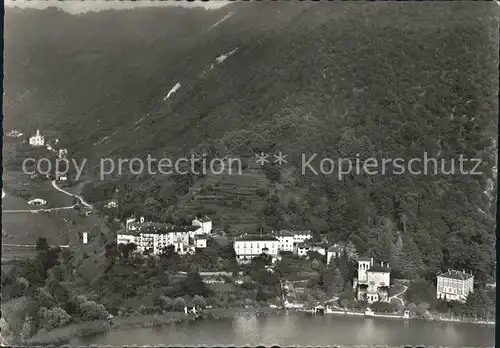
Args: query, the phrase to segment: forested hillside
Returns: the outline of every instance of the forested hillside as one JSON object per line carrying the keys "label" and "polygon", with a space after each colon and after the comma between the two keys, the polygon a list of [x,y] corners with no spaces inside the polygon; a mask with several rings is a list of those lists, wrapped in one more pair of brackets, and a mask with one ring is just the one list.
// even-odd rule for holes
{"label": "forested hillside", "polygon": [[[370,253],[380,259],[389,259],[395,270],[405,275],[430,274],[449,267],[472,270],[481,281],[494,272],[494,201],[485,193],[495,176],[498,99],[498,6],[494,3],[435,2],[413,3],[359,3],[270,2],[232,4],[215,11],[196,9],[145,9],[126,11],[109,11],[75,16],[57,10],[6,10],[5,63],[5,129],[53,129],[61,133],[73,156],[86,158],[176,155],[186,155],[191,151],[206,152],[213,156],[240,156],[251,162],[253,152],[282,150],[288,154],[288,166],[245,169],[253,184],[234,181],[232,192],[248,189],[249,194],[233,196],[209,181],[211,176],[148,176],[115,178],[85,186],[84,195],[95,202],[110,198],[117,187],[121,218],[135,212],[167,220],[207,211],[206,205],[192,201],[192,191],[213,197],[209,213],[216,221],[232,224],[223,216],[251,215],[267,228],[308,227],[328,232],[331,241],[351,240],[362,253]],[[341,180],[331,175],[302,175],[298,169],[301,153],[316,153],[333,158],[421,158],[424,152],[438,158],[481,158],[483,175],[349,175]],[[167,98],[176,82],[182,87]]]}

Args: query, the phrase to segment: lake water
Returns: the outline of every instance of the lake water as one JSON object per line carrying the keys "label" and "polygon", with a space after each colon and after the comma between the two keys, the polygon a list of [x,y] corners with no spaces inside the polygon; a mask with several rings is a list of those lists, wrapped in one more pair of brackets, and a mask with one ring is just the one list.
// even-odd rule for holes
{"label": "lake water", "polygon": [[80,338],[71,341],[70,345],[111,345],[115,346],[130,345],[170,345],[189,346],[236,345],[240,346],[247,345],[255,346],[260,344],[268,346],[275,345],[285,346],[312,345],[343,345],[347,346],[358,345],[386,345],[393,346],[414,345],[460,347],[493,347],[495,340],[495,327],[460,323],[434,323],[417,320],[405,321],[390,319],[339,316],[331,315],[314,317],[303,314],[290,314],[292,315],[261,317],[251,316],[220,320],[202,320],[195,322],[178,324],[156,328],[143,328],[114,331],[90,337]]}

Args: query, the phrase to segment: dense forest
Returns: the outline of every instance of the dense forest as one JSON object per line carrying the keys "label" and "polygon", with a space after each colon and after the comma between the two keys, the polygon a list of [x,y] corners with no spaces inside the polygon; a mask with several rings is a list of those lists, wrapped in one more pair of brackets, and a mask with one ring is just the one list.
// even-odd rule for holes
{"label": "dense forest", "polygon": [[[235,214],[254,214],[266,228],[310,228],[328,233],[330,242],[352,241],[360,252],[390,261],[394,271],[404,276],[433,276],[443,268],[470,269],[481,283],[494,274],[495,206],[490,184],[496,181],[498,86],[498,10],[495,3],[434,2],[416,3],[357,3],[269,2],[231,4],[215,11],[176,8],[102,12],[75,16],[59,11],[6,9],[5,129],[25,129],[25,125],[58,131],[72,156],[94,160],[104,157],[182,156],[196,151],[213,157],[238,156],[251,162],[253,153],[286,151],[289,164],[283,167],[267,166],[261,170],[265,179],[252,198],[260,203],[252,205],[239,195],[230,207]],[[88,171],[84,196],[95,203],[114,197],[119,199],[121,219],[134,213],[164,220],[187,220],[197,214],[223,215],[227,207],[207,211],[182,208],[192,188],[207,178],[194,175],[151,175],[110,177],[101,182]],[[348,175],[341,180],[331,175],[302,175],[298,169],[301,153],[338,158],[421,158],[424,153],[441,159],[480,158],[482,175],[390,175]],[[182,87],[169,99],[164,98],[177,81]],[[216,58],[233,51],[222,63],[216,63]],[[204,190],[217,193],[217,187],[205,186]],[[212,28],[224,16],[226,20]]]}

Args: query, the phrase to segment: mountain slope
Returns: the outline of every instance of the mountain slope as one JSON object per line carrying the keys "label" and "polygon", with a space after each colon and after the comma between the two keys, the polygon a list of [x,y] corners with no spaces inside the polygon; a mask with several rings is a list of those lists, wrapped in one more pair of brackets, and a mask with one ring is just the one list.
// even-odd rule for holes
{"label": "mountain slope", "polygon": [[[413,272],[434,272],[443,267],[473,268],[480,278],[493,272],[493,203],[486,193],[496,160],[497,71],[498,50],[497,5],[488,3],[355,3],[236,3],[214,11],[177,9],[103,12],[75,17],[58,11],[6,11],[6,127],[25,130],[23,124],[61,131],[74,156],[87,158],[147,156],[181,156],[194,150],[220,156],[239,156],[250,162],[252,153],[286,151],[289,164],[280,168],[277,178],[272,167],[247,169],[248,174],[261,176],[264,193],[237,196],[239,203],[223,204],[234,199],[234,191],[245,190],[244,183],[234,184],[232,190],[212,188],[218,198],[212,214],[229,223],[239,214],[252,217],[234,224],[252,228],[258,221],[270,228],[311,226],[329,232],[332,240],[352,239],[359,249],[386,258],[396,257],[396,242],[402,238],[406,254],[412,254]],[[424,153],[450,161],[459,157],[481,158],[483,175],[348,175],[340,180],[334,175],[300,174],[301,153],[338,158],[421,158]],[[175,213],[194,214],[204,201],[193,202],[192,192],[212,184],[210,175],[202,176],[113,178],[109,184],[120,188],[121,216],[137,211],[168,219]],[[61,31],[58,23],[66,23],[72,30]],[[166,98],[177,82],[181,86]],[[97,184],[93,191],[105,192]]]}

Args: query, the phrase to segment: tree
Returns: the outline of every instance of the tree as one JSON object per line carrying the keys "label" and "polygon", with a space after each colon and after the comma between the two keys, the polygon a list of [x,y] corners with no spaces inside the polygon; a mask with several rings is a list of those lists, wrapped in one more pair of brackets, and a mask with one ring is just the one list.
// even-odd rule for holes
{"label": "tree", "polygon": [[193,303],[195,307],[199,308],[203,308],[202,309],[206,307],[206,303],[204,297],[202,296],[196,295],[193,299]]}
{"label": "tree", "polygon": [[43,251],[47,252],[49,250],[49,246],[47,241],[46,238],[40,237],[37,240],[36,245],[36,249],[38,252]]}
{"label": "tree", "polygon": [[202,279],[198,272],[189,272],[185,280],[182,285],[186,293],[192,296],[198,295],[207,296],[208,294],[208,289]]}
{"label": "tree", "polygon": [[41,317],[43,318],[43,327],[48,330],[50,330],[54,328],[61,327],[65,326],[71,320],[71,316],[65,312],[62,308],[58,307],[53,307],[52,309],[48,309],[43,306],[40,310]]}
{"label": "tree", "polygon": [[173,306],[173,310],[176,311],[184,311],[184,309],[186,306],[186,301],[181,297],[177,297],[174,301]]}
{"label": "tree", "polygon": [[55,304],[55,302],[52,296],[43,288],[36,288],[35,292],[33,297],[39,307],[44,307],[49,309],[53,307]]}
{"label": "tree", "polygon": [[342,277],[341,273],[337,266],[334,268],[330,267],[326,267],[323,272],[323,288],[329,295],[338,294],[343,291],[344,285],[344,281]]}
{"label": "tree", "polygon": [[87,301],[81,304],[80,305],[80,310],[82,314],[82,318],[85,322],[86,321],[98,319],[107,319],[109,315],[109,314],[105,308],[102,304],[98,304],[94,301]]}
{"label": "tree", "polygon": [[120,244],[118,245],[118,249],[124,258],[128,258],[130,253],[136,250],[137,250],[137,245],[133,243],[128,243],[126,244]]}
{"label": "tree", "polygon": [[163,310],[168,311],[172,310],[173,306],[173,301],[170,297],[162,296],[160,298],[160,305]]}

